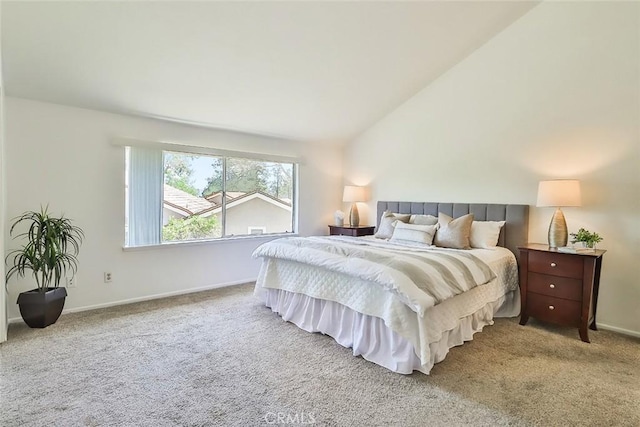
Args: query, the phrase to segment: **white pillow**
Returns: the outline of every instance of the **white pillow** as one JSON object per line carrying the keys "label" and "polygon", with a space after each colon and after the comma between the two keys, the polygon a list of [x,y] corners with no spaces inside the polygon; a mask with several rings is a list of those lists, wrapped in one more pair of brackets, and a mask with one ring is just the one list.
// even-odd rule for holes
{"label": "white pillow", "polygon": [[410,224],[425,225],[434,225],[438,224],[438,218],[432,215],[411,215],[409,222]]}
{"label": "white pillow", "polygon": [[405,223],[409,221],[411,215],[407,214],[402,214],[392,213],[389,211],[385,211],[382,216],[378,229],[375,235],[376,238],[385,239],[391,238],[394,231],[395,223],[400,222]]}
{"label": "white pillow", "polygon": [[473,221],[471,228],[470,243],[472,248],[496,248],[501,228],[505,225],[505,221]]}
{"label": "white pillow", "polygon": [[406,224],[401,222],[397,222],[390,241],[401,243],[405,242],[425,244],[426,245],[432,245],[433,239],[439,225],[428,225]]}

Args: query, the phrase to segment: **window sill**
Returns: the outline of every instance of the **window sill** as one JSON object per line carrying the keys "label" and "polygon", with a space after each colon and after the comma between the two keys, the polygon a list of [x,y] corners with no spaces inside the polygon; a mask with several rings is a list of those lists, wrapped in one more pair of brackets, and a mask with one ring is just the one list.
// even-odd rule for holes
{"label": "window sill", "polygon": [[203,240],[198,240],[175,242],[169,242],[155,245],[133,246],[123,246],[122,249],[125,252],[152,250],[194,246],[205,246],[235,242],[272,239],[286,237],[296,237],[300,235],[297,233],[272,233],[274,234],[252,235],[220,238]]}

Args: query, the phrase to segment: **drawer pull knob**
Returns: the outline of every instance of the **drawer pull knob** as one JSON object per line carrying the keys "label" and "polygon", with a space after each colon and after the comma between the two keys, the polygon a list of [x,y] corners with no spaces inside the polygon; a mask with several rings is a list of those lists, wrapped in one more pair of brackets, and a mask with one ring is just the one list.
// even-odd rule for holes
{"label": "drawer pull knob", "polygon": [[553,310],[556,308],[552,305],[550,305],[549,308],[549,310]]}
{"label": "drawer pull knob", "polygon": [[553,288],[554,290],[555,286],[554,284],[550,284],[549,286],[552,290]]}
{"label": "drawer pull knob", "polygon": [[553,262],[549,265],[552,267],[556,267],[558,265],[554,262]]}

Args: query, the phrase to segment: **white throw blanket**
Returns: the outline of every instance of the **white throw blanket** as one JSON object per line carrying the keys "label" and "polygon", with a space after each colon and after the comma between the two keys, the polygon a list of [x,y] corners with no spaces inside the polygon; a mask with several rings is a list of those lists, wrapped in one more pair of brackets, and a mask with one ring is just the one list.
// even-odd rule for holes
{"label": "white throw blanket", "polygon": [[394,294],[406,305],[421,317],[427,309],[447,299],[481,285],[488,283],[496,277],[488,265],[477,257],[465,251],[434,248],[400,246],[389,242],[340,236],[303,238],[297,237],[278,239],[262,245],[254,252],[253,256],[279,259],[297,262],[323,268],[373,283]]}

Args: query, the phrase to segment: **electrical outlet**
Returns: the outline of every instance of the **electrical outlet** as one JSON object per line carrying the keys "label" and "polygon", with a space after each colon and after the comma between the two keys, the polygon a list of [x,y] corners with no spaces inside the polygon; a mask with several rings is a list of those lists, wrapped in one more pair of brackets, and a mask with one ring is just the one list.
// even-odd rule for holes
{"label": "electrical outlet", "polygon": [[112,273],[110,272],[104,272],[104,283],[111,283],[112,281]]}
{"label": "electrical outlet", "polygon": [[66,287],[69,288],[75,288],[77,285],[77,276],[72,276],[74,277],[67,277],[66,280]]}

